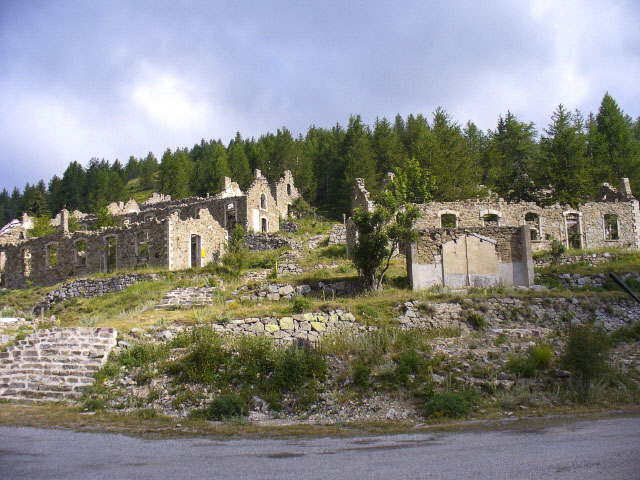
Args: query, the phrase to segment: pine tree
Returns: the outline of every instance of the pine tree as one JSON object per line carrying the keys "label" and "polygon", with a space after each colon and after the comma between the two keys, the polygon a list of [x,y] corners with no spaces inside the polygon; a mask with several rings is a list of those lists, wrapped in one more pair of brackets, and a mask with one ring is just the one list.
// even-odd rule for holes
{"label": "pine tree", "polygon": [[398,133],[392,127],[389,121],[383,117],[382,119],[376,118],[372,139],[372,148],[375,156],[377,173],[380,181],[386,176],[387,172],[391,172],[396,168],[400,166],[407,157],[406,151]]}
{"label": "pine tree", "polygon": [[188,157],[188,153],[184,150],[178,149],[174,154],[168,148],[163,155],[160,166],[160,182],[162,193],[171,195],[173,199],[180,199],[190,196],[190,181],[192,164]]}
{"label": "pine tree", "polygon": [[351,194],[356,178],[363,178],[367,187],[370,192],[377,192],[377,183],[375,163],[371,146],[371,135],[368,127],[362,122],[361,117],[358,115],[350,117],[349,122],[344,139],[341,150],[346,166],[344,173],[344,182],[342,194],[339,205],[343,212],[348,212],[350,208],[350,203]]}
{"label": "pine tree", "polygon": [[632,119],[625,115],[611,96],[606,92],[595,119],[597,134],[593,148],[594,160],[598,184],[606,180],[616,186],[622,177],[630,178],[632,185],[632,190],[640,187],[640,145],[634,137],[634,131]]}
{"label": "pine tree", "polygon": [[253,177],[249,162],[249,159],[246,153],[246,145],[238,131],[234,140],[230,144],[228,150],[228,163],[230,170],[232,179],[239,184],[240,188],[244,190],[248,188],[252,183]]}
{"label": "pine tree", "polygon": [[551,122],[545,131],[546,135],[541,138],[542,167],[540,173],[539,184],[550,188],[552,192],[550,200],[561,203],[577,204],[588,199],[591,182],[586,155],[587,142],[583,130],[583,120],[578,111],[574,114],[566,110],[561,103],[554,112],[551,118]]}
{"label": "pine tree", "polygon": [[507,112],[506,118],[500,116],[497,128],[491,135],[487,152],[487,161],[489,165],[488,178],[491,187],[510,201],[536,201],[536,186],[534,182],[535,173],[539,163],[539,152],[536,140],[537,132],[533,123],[522,123],[511,112]]}
{"label": "pine tree", "polygon": [[420,144],[416,149],[416,156],[422,167],[430,171],[436,181],[433,199],[440,201],[449,201],[468,198],[472,197],[476,192],[479,178],[477,177],[468,143],[463,136],[459,125],[451,120],[450,116],[442,108],[437,108],[434,114],[431,129],[425,133]]}

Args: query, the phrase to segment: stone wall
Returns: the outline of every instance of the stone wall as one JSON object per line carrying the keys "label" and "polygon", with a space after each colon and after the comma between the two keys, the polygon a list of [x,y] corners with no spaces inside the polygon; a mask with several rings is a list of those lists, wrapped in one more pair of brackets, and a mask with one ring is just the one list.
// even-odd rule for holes
{"label": "stone wall", "polygon": [[212,217],[207,209],[200,209],[194,218],[189,218],[181,221],[175,213],[167,220],[167,227],[169,243],[169,255],[168,270],[176,270],[204,266],[212,262],[219,262],[224,253],[227,237],[227,232]]}
{"label": "stone wall", "polygon": [[338,224],[334,224],[331,229],[328,244],[329,246],[334,245],[346,245],[347,241],[347,234],[346,225]]}
{"label": "stone wall", "polygon": [[[416,224],[418,228],[438,228],[442,226],[442,215],[447,214],[456,216],[458,227],[479,227],[489,224],[491,216],[497,217],[497,225],[502,226],[517,226],[528,225],[535,231],[532,240],[532,249],[537,250],[550,249],[552,240],[556,239],[562,242],[566,247],[570,247],[568,227],[568,217],[573,214],[579,218],[579,225],[582,248],[624,247],[640,249],[640,214],[637,200],[622,202],[589,202],[574,209],[567,205],[554,205],[542,208],[532,202],[509,203],[502,201],[469,200],[453,202],[435,202],[418,205],[421,211],[421,215]],[[617,215],[618,239],[607,239],[605,232],[605,215]],[[537,214],[537,221],[526,221],[527,214]]]}
{"label": "stone wall", "polygon": [[407,270],[412,287],[417,290],[439,285],[453,287],[474,286],[483,288],[499,284],[508,286],[515,285],[529,286],[533,284],[533,262],[530,244],[530,234],[528,226],[520,227],[484,227],[445,229],[436,228],[419,230],[419,240],[409,247],[407,253]]}
{"label": "stone wall", "polygon": [[[564,274],[560,274],[556,276],[565,288],[580,288],[587,287],[598,288],[602,287],[607,283],[613,281],[607,275],[603,274],[586,275],[582,274],[572,274],[566,273]],[[618,275],[625,283],[630,280],[640,285],[640,273],[635,272]]]}
{"label": "stone wall", "polygon": [[262,251],[276,249],[290,245],[289,239],[278,234],[272,234],[253,233],[245,235],[244,243],[247,248],[252,251]]}
{"label": "stone wall", "polygon": [[252,317],[241,319],[235,319],[225,325],[211,325],[222,334],[239,335],[262,336],[272,337],[279,343],[290,343],[295,341],[310,342],[315,342],[328,333],[337,332],[345,329],[366,330],[370,328],[355,321],[355,317],[351,313],[339,309],[326,312],[307,313],[281,317]]}
{"label": "stone wall", "polygon": [[33,310],[34,315],[39,315],[47,312],[55,303],[62,302],[77,297],[95,297],[124,290],[126,288],[140,281],[149,281],[156,280],[161,277],[156,274],[126,274],[107,278],[99,279],[79,279],[64,283],[59,287],[45,295],[43,298]]}
{"label": "stone wall", "polygon": [[58,400],[81,399],[85,390],[95,382],[94,375],[106,361],[111,350],[116,344],[117,332],[111,328],[69,328],[65,329],[39,330],[0,353],[0,399],[10,400],[54,401]]}
{"label": "stone wall", "polygon": [[199,217],[180,220],[176,214],[168,219],[151,218],[139,223],[130,223],[121,227],[102,228],[98,231],[78,231],[71,233],[58,233],[28,240],[4,247],[6,254],[6,287],[11,288],[22,288],[32,281],[34,285],[50,285],[64,281],[71,277],[120,270],[132,270],[141,266],[148,266],[171,269],[189,268],[191,259],[191,234],[199,235],[206,254],[200,265],[217,260],[222,256],[226,233],[205,210],[200,210]]}
{"label": "stone wall", "polygon": [[[632,195],[629,185],[628,179],[622,179],[620,192],[608,185],[603,186],[598,195],[599,201],[585,203],[576,209],[568,205],[555,204],[547,207],[541,207],[532,202],[507,203],[502,199],[480,199],[449,202],[433,202],[417,205],[422,214],[415,224],[418,229],[462,227],[505,226],[513,227],[526,225],[530,226],[532,250],[536,251],[550,249],[553,239],[558,240],[568,248],[629,248],[640,249],[640,204]],[[352,199],[352,210],[360,206],[371,210],[374,206],[362,179],[356,179]],[[353,239],[347,229],[347,245],[352,245]],[[572,235],[572,224],[575,220],[575,233]],[[613,223],[613,228],[607,225]]]}
{"label": "stone wall", "polygon": [[293,177],[290,171],[286,170],[278,182],[271,184],[272,195],[275,200],[280,218],[288,218],[290,215],[290,207],[300,195],[296,187],[295,186]]}
{"label": "stone wall", "polygon": [[267,233],[277,232],[279,229],[279,221],[280,215],[276,201],[272,193],[271,188],[266,178],[257,170],[255,174],[256,178],[246,192],[248,220],[247,231]]}
{"label": "stone wall", "polygon": [[352,201],[351,205],[352,211],[358,208],[362,208],[368,211],[372,211],[375,207],[374,202],[370,198],[370,194],[366,189],[364,179],[360,178],[355,178],[355,187],[352,194]]}

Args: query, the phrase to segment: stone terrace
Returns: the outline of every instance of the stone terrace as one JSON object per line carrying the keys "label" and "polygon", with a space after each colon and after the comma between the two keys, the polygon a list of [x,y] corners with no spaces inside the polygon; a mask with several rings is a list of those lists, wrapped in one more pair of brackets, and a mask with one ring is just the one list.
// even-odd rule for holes
{"label": "stone terrace", "polygon": [[110,351],[116,344],[116,331],[112,328],[70,328],[64,329],[38,330],[0,354],[0,399],[26,401],[52,401],[78,399],[83,395],[83,391],[94,383],[93,374],[100,369],[106,361]]}

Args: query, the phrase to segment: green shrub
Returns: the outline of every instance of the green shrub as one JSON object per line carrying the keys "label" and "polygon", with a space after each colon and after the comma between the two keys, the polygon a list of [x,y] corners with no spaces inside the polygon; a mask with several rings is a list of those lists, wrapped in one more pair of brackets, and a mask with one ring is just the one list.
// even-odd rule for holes
{"label": "green shrub", "polygon": [[565,252],[566,248],[563,243],[562,243],[555,239],[552,240],[551,248],[552,262],[556,264]]}
{"label": "green shrub", "polygon": [[227,367],[231,361],[231,352],[223,347],[221,338],[218,336],[204,336],[192,344],[190,352],[183,358],[168,365],[167,370],[169,374],[177,376],[180,381],[184,382],[214,384],[219,380],[219,376],[230,373]]}
{"label": "green shrub", "polygon": [[472,401],[475,399],[476,393],[470,390],[447,390],[442,392],[433,392],[427,399],[422,409],[423,416],[427,418],[459,418],[467,416],[471,411]]}
{"label": "green shrub", "polygon": [[216,397],[208,409],[208,418],[212,420],[223,420],[240,417],[248,415],[248,408],[245,401],[240,396],[233,394],[223,394]]}
{"label": "green shrub", "polygon": [[103,410],[107,408],[107,404],[104,400],[95,398],[91,398],[86,400],[83,405],[83,409],[86,411],[94,411]]}
{"label": "green shrub", "polygon": [[296,296],[293,302],[292,311],[295,313],[302,313],[311,309],[314,303],[308,298],[301,296]]}
{"label": "green shrub", "polygon": [[165,358],[168,352],[166,346],[162,345],[156,345],[149,343],[139,342],[129,347],[121,352],[118,358],[118,362],[128,368],[143,366]]}
{"label": "green shrub", "polygon": [[145,409],[140,409],[136,411],[137,416],[141,418],[146,420],[158,417],[158,413],[155,409],[151,408],[143,408]]}
{"label": "green shrub", "polygon": [[550,367],[552,362],[554,353],[553,349],[550,345],[544,344],[538,344],[529,348],[528,353],[529,358],[534,366],[534,368],[538,370],[542,370],[546,369]]}
{"label": "green shrub", "polygon": [[482,314],[475,312],[471,312],[467,317],[467,321],[474,329],[479,330],[486,328],[487,324],[485,319]]}
{"label": "green shrub", "polygon": [[272,381],[274,386],[284,393],[294,390],[310,382],[323,381],[326,377],[327,369],[327,365],[323,356],[314,349],[292,345],[280,353],[276,362],[272,376]]}
{"label": "green shrub", "polygon": [[352,372],[351,377],[354,387],[362,391],[367,390],[371,385],[370,378],[372,371],[372,367],[364,362],[359,361],[354,364],[352,368]]}
{"label": "green shrub", "polygon": [[507,342],[507,336],[504,334],[499,334],[494,340],[493,342],[495,346],[498,346],[503,344]]}
{"label": "green shrub", "polygon": [[414,350],[408,350],[399,354],[395,360],[396,364],[395,372],[396,382],[401,385],[407,385],[410,375],[415,375],[425,366],[426,362],[423,356]]}
{"label": "green shrub", "polygon": [[622,327],[617,329],[610,333],[610,341],[612,346],[615,346],[622,342],[636,342],[640,341],[640,321],[631,325]]}
{"label": "green shrub", "polygon": [[538,344],[529,348],[526,356],[512,355],[507,362],[507,368],[516,375],[523,377],[534,377],[538,371],[548,369],[551,365],[554,353],[552,347],[546,344]]}
{"label": "green shrub", "polygon": [[572,372],[581,383],[584,390],[587,391],[592,381],[607,370],[607,355],[610,344],[610,340],[604,332],[592,326],[582,326],[572,325],[569,327],[568,338],[565,351],[561,359],[561,363],[563,367]]}

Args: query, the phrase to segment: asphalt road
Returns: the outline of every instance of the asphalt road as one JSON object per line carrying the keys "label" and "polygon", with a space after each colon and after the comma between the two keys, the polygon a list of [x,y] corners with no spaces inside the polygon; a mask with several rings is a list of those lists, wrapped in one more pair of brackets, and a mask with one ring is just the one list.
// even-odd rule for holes
{"label": "asphalt road", "polygon": [[335,479],[537,479],[595,479],[640,480],[640,418],[619,418],[566,424],[546,428],[516,429],[475,433],[447,433],[356,438],[324,438],[297,440],[243,440],[221,441],[198,438],[154,440],[129,437],[117,434],[102,434],[28,428],[0,427],[0,479],[166,479],[170,478],[193,479]]}

